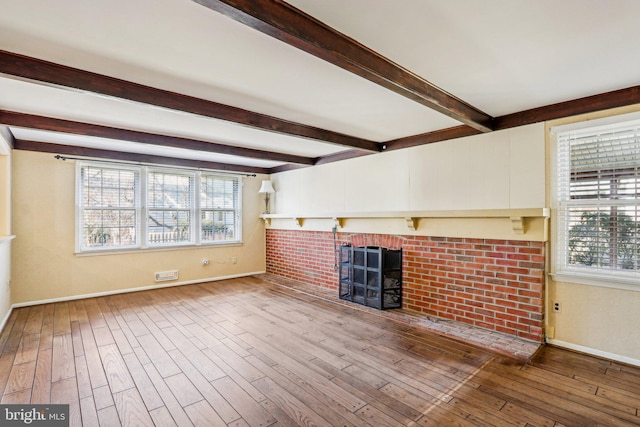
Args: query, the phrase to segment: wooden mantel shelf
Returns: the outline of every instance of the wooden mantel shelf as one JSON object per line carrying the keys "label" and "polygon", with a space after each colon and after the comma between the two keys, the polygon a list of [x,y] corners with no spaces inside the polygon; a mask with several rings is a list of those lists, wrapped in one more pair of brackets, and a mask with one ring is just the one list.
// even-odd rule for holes
{"label": "wooden mantel shelf", "polygon": [[500,209],[478,210],[453,210],[419,211],[399,211],[331,214],[264,214],[260,216],[269,227],[272,219],[292,219],[297,225],[301,227],[305,219],[329,219],[334,221],[337,227],[343,227],[345,219],[402,219],[406,221],[408,229],[415,231],[417,228],[418,220],[422,219],[473,218],[507,218],[511,221],[511,225],[514,232],[520,234],[524,233],[524,222],[525,218],[550,218],[550,208],[530,208],[526,209]]}

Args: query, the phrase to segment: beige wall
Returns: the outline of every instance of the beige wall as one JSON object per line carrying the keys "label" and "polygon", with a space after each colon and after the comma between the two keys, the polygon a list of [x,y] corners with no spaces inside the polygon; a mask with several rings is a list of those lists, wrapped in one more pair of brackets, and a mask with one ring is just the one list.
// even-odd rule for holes
{"label": "beige wall", "polygon": [[[131,252],[126,254],[74,255],[75,193],[75,162],[55,160],[52,154],[21,151],[13,152],[13,234],[17,235],[13,243],[13,257],[12,302],[16,304],[157,285],[154,281],[154,272],[179,269],[178,283],[218,278],[265,271],[264,226],[259,218],[260,210],[260,198],[258,192],[261,177],[244,179],[243,198],[243,244],[234,246],[189,248],[172,250]],[[208,266],[201,265],[205,257],[211,261]],[[237,264],[232,264],[232,257],[237,257]]]}
{"label": "beige wall", "polygon": [[[328,215],[349,213],[451,211],[454,218],[426,218],[418,220],[416,231],[409,230],[404,217],[383,219],[345,219],[342,232],[382,232],[392,234],[417,234],[437,236],[509,239],[541,241],[545,239],[543,218],[526,219],[526,234],[515,234],[510,219],[510,211],[516,209],[545,208],[545,163],[544,124],[536,124],[514,129],[362,157],[350,160],[276,174],[272,178],[277,192],[274,197],[274,213],[285,215]],[[333,225],[330,219],[305,219],[302,225],[302,229],[330,230]],[[503,218],[467,218],[468,211],[499,210],[505,212]],[[298,227],[291,219],[272,219],[272,228],[293,228]]]}
{"label": "beige wall", "polygon": [[550,307],[555,300],[561,303],[561,312],[555,313],[549,306],[548,324],[555,329],[554,337],[548,341],[556,345],[563,346],[640,366],[640,335],[637,330],[637,326],[640,322],[640,290],[627,290],[570,283],[562,283],[549,280],[548,284]]}
{"label": "beige wall", "polygon": [[[602,356],[640,365],[640,335],[636,328],[640,323],[640,287],[635,290],[629,290],[572,283],[555,282],[550,276],[547,282],[548,295],[547,314],[547,322],[553,332],[549,342]],[[547,123],[547,128],[558,125],[579,122],[632,112],[640,111],[640,105],[568,118]],[[550,308],[555,300],[561,303],[561,311],[557,314]],[[547,145],[551,151],[551,141],[547,130]],[[553,200],[548,200],[549,205],[553,208]],[[551,176],[547,181],[550,187]],[[549,196],[551,191],[549,186]]]}

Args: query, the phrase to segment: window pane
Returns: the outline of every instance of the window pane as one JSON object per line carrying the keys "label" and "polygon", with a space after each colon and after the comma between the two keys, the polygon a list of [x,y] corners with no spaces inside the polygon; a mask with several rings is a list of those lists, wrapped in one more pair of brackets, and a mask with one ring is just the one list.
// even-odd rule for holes
{"label": "window pane", "polygon": [[224,178],[208,175],[203,175],[201,179],[201,207],[208,209],[236,209],[238,205],[238,178]]}
{"label": "window pane", "polygon": [[136,244],[136,212],[133,210],[123,210],[93,209],[84,211],[83,236],[83,244],[87,247],[107,247],[128,246]]}
{"label": "window pane", "polygon": [[633,270],[637,269],[638,241],[638,219],[635,208],[601,207],[587,208],[569,208],[569,237],[568,241],[569,251],[568,263],[571,265],[598,268]]}
{"label": "window pane", "polygon": [[201,239],[203,242],[224,241],[230,241],[237,240],[237,230],[236,215],[234,211],[202,211],[201,216]]}
{"label": "window pane", "polygon": [[102,168],[88,167],[83,170],[83,183],[84,197],[83,201],[85,206],[126,207],[133,207],[135,204],[135,184],[137,177],[136,171]]}
{"label": "window pane", "polygon": [[178,175],[166,173],[152,172],[149,175],[148,206],[151,208],[188,209],[192,207],[192,198],[193,180],[191,176],[185,175]]}
{"label": "window pane", "polygon": [[191,241],[191,228],[190,211],[166,210],[149,210],[148,234],[149,244],[160,243],[182,243]]}

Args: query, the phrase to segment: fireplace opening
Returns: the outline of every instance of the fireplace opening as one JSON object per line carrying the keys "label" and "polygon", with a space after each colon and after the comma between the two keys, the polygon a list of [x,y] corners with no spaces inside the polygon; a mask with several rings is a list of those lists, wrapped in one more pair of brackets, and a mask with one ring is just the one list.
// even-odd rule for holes
{"label": "fireplace opening", "polygon": [[402,307],[402,249],[394,250],[373,246],[356,247],[349,245],[340,246],[339,284],[339,298],[382,310]]}

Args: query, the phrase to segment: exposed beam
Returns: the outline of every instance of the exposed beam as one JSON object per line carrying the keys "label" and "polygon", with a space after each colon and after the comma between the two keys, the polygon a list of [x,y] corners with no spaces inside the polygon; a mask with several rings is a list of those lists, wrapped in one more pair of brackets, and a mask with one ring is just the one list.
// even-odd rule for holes
{"label": "exposed beam", "polygon": [[434,131],[426,133],[388,141],[382,144],[385,151],[395,150],[433,143],[457,138],[479,134],[480,131],[465,125],[455,127]]}
{"label": "exposed beam", "polygon": [[496,130],[505,129],[566,117],[636,104],[640,103],[640,85],[613,91],[549,105],[502,116],[495,118]]}
{"label": "exposed beam", "polygon": [[365,152],[361,150],[347,150],[336,153],[324,156],[317,159],[315,164],[318,165],[340,161],[368,155],[373,154],[371,153]]}
{"label": "exposed beam", "polygon": [[[316,159],[315,165],[326,164],[358,157],[366,156],[374,154],[374,153],[353,149],[355,150],[348,150],[336,153],[323,156]],[[285,165],[277,166],[270,169],[270,173],[276,173],[288,171],[308,167],[304,165],[286,164]]]}
{"label": "exposed beam", "polygon": [[57,144],[46,143],[17,139],[15,149],[20,150],[51,153],[84,157],[105,159],[148,164],[154,164],[207,169],[234,172],[238,172],[262,174],[267,174],[271,171],[266,168],[254,167],[214,162],[203,161],[142,154],[98,149]]}
{"label": "exposed beam", "polygon": [[289,164],[284,165],[271,168],[270,168],[268,173],[270,174],[289,171],[294,170],[305,168],[308,166],[306,166]]}
{"label": "exposed beam", "polygon": [[0,73],[3,73],[24,78],[87,91],[204,116],[223,120],[267,131],[291,135],[374,152],[380,151],[379,144],[376,142],[285,120],[211,101],[151,87],[54,63],[5,51],[0,50]]}
{"label": "exposed beam", "polygon": [[233,146],[198,140],[123,129],[54,118],[29,114],[0,110],[0,125],[23,127],[27,128],[106,138],[148,144],[209,152],[267,160],[310,165],[315,164],[315,159],[306,157]]}
{"label": "exposed beam", "polygon": [[[628,106],[640,103],[640,86],[632,87],[558,103],[501,116],[494,119],[495,130],[501,130],[582,114],[586,114],[613,108]],[[467,126],[454,127],[388,141],[381,143],[383,151],[387,151],[405,148],[453,139],[478,134],[478,131]],[[326,163],[325,157],[320,157],[316,164]]]}
{"label": "exposed beam", "polygon": [[273,37],[371,81],[483,132],[493,131],[493,118],[487,114],[459,99],[363,45],[288,4],[282,1],[272,0],[192,0],[202,5],[263,33]]}

